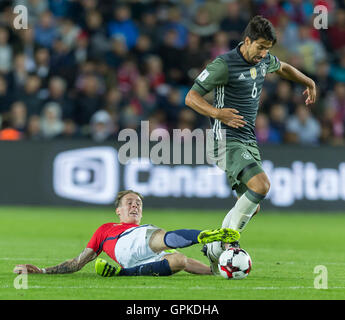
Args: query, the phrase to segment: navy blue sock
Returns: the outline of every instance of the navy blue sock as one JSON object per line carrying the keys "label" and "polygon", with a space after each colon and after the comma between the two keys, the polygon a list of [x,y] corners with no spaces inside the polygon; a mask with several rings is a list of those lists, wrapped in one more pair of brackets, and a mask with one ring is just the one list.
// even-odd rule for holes
{"label": "navy blue sock", "polygon": [[130,268],[122,268],[118,275],[121,276],[168,276],[172,274],[171,268],[170,268],[168,260],[164,259],[163,260],[140,265]]}
{"label": "navy blue sock", "polygon": [[164,237],[164,242],[168,247],[173,248],[182,248],[186,247],[199,243],[198,240],[198,235],[199,235],[201,231],[200,230],[188,229],[179,229],[181,230],[170,231],[166,232],[165,236]]}

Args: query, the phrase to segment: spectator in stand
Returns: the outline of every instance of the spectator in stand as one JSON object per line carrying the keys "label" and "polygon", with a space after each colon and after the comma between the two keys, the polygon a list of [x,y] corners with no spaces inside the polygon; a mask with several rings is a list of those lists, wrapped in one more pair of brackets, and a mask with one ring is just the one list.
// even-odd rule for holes
{"label": "spectator in stand", "polygon": [[8,84],[5,78],[5,77],[0,75],[0,115],[8,112],[11,104],[13,100],[13,96],[9,90],[8,88]]}
{"label": "spectator in stand", "polygon": [[42,105],[42,101],[40,98],[39,92],[41,87],[41,79],[36,75],[30,75],[27,79],[26,84],[25,82],[24,90],[21,95],[21,100],[25,104],[27,108],[28,116],[30,116],[36,114],[36,115],[40,114]]}
{"label": "spectator in stand", "polygon": [[184,73],[182,69],[182,65],[181,56],[183,51],[175,46],[177,35],[176,31],[170,28],[166,33],[163,43],[159,47],[157,51],[158,54],[162,60],[162,62],[164,58],[163,70],[165,75],[166,82],[170,84],[179,84],[184,78]]}
{"label": "spectator in stand", "polygon": [[63,131],[56,137],[59,139],[72,139],[83,138],[83,136],[80,131],[78,127],[75,122],[71,119],[65,119],[63,122]]}
{"label": "spectator in stand", "polygon": [[197,126],[197,114],[193,111],[190,109],[186,109],[186,108],[182,110],[181,111],[178,116],[177,129],[183,130],[186,129],[193,131]]}
{"label": "spectator in stand", "polygon": [[235,47],[242,39],[242,34],[248,23],[248,19],[242,15],[241,8],[241,3],[239,0],[230,1],[227,5],[226,16],[220,21],[220,29],[228,34],[230,41],[229,45],[231,49]]}
{"label": "spectator in stand", "polygon": [[182,52],[183,55],[181,59],[182,61],[182,65],[181,69],[185,71],[184,76],[185,77],[184,81],[186,86],[192,86],[196,77],[200,74],[205,63],[210,58],[209,53],[204,50],[201,46],[201,41],[199,35],[192,33],[188,33],[188,39],[186,48]]}
{"label": "spectator in stand", "polygon": [[290,61],[291,53],[291,48],[289,48],[284,46],[283,35],[283,29],[280,27],[276,27],[275,30],[276,31],[277,43],[270,49],[270,53],[278,57],[282,61]]}
{"label": "spectator in stand", "polygon": [[294,112],[295,107],[292,101],[292,96],[293,94],[291,84],[290,82],[283,80],[279,80],[272,100],[276,103],[282,104],[287,107],[288,113],[290,114]]}
{"label": "spectator in stand", "polygon": [[52,46],[55,40],[58,36],[58,32],[56,24],[53,16],[51,12],[49,11],[45,11],[39,16],[39,20],[35,27],[34,33],[35,37],[35,42],[40,45],[48,48],[52,48]]}
{"label": "spectator in stand", "polygon": [[174,30],[175,31],[177,36],[176,37],[175,47],[180,48],[184,48],[186,44],[187,40],[188,31],[183,22],[182,19],[180,8],[176,6],[172,7],[168,10],[168,18],[161,28],[161,32],[163,39],[164,39],[166,31],[170,30]]}
{"label": "spectator in stand", "polygon": [[144,69],[144,74],[147,79],[148,79],[149,83],[150,89],[157,92],[157,91],[161,85],[165,84],[165,75],[163,71],[163,62],[161,58],[159,56],[155,55],[151,55],[145,60]]}
{"label": "spectator in stand", "polygon": [[48,82],[48,80],[50,76],[50,53],[48,49],[44,47],[40,47],[35,50],[34,61],[34,67],[31,72],[36,74],[41,80],[41,87],[43,88],[47,88]]}
{"label": "spectator in stand", "polygon": [[218,23],[214,22],[211,21],[210,15],[208,11],[204,8],[200,7],[197,11],[195,16],[193,20],[187,22],[187,29],[191,32],[199,35],[204,43],[206,42],[208,43],[212,42],[212,38],[213,36],[219,29]]}
{"label": "spectator in stand", "polygon": [[62,133],[63,131],[64,125],[62,119],[62,114],[60,105],[54,102],[50,102],[43,106],[44,107],[42,111],[41,120],[41,128],[42,136],[47,139],[51,139],[56,137]]}
{"label": "spectator in stand", "polygon": [[73,118],[75,114],[74,107],[75,109],[72,99],[69,98],[66,91],[67,91],[67,84],[65,80],[63,78],[55,76],[50,78],[48,86],[48,97],[45,99],[44,104],[46,104],[49,102],[55,102],[59,104],[62,110],[62,118],[65,119],[73,119]]}
{"label": "spectator in stand", "polygon": [[112,119],[108,112],[104,110],[100,110],[95,113],[91,118],[90,128],[91,130],[90,135],[92,140],[96,142],[103,142],[111,139],[115,139],[114,135],[113,137],[114,131],[114,127]]}
{"label": "spectator in stand", "polygon": [[131,12],[128,6],[124,4],[120,4],[115,8],[114,13],[114,19],[108,23],[108,33],[110,37],[117,37],[121,36],[125,39],[127,47],[130,49],[135,46],[139,34],[136,26],[134,22],[131,18]]}
{"label": "spectator in stand", "polygon": [[119,122],[120,128],[123,129],[131,129],[136,130],[140,135],[140,116],[138,116],[135,112],[135,108],[133,108],[129,103],[122,108],[121,115]]}
{"label": "spectator in stand", "polygon": [[77,36],[73,51],[74,58],[76,62],[76,64],[80,64],[88,60],[89,60],[89,38],[86,32],[82,31]]}
{"label": "spectator in stand", "polygon": [[60,19],[58,30],[57,28],[59,37],[61,40],[66,46],[70,50],[74,48],[76,42],[78,37],[81,32],[81,28],[75,24],[71,18],[65,18],[61,20]]}
{"label": "spectator in stand", "polygon": [[103,108],[111,114],[114,113],[120,113],[120,111],[123,107],[125,103],[125,100],[120,90],[115,86],[109,88],[106,93],[105,100],[105,108]]}
{"label": "spectator in stand", "polygon": [[145,60],[150,56],[153,55],[153,47],[152,40],[146,35],[140,35],[138,38],[136,45],[132,50],[133,54],[136,56],[137,62],[139,69],[143,74],[145,68],[141,67],[145,64]]}
{"label": "spectator in stand", "polygon": [[12,129],[14,129],[18,131],[19,132],[24,133],[26,129],[27,123],[27,108],[26,106],[23,102],[19,101],[15,101],[11,106],[9,114],[9,121]]}
{"label": "spectator in stand", "polygon": [[130,96],[129,101],[130,105],[135,108],[135,113],[141,116],[143,120],[156,109],[156,97],[150,90],[150,84],[146,77],[139,76],[136,81]]}
{"label": "spectator in stand", "polygon": [[25,58],[25,62],[26,68],[29,72],[35,68],[35,56],[36,48],[39,47],[35,42],[34,39],[34,28],[30,25],[29,24],[27,29],[21,29],[16,31],[15,35],[18,37],[16,42],[14,43],[13,44],[13,51],[15,55],[20,54],[24,54]]}
{"label": "spectator in stand", "polygon": [[321,133],[321,128],[319,122],[314,118],[309,109],[304,106],[306,105],[300,104],[296,108],[294,115],[290,116],[287,121],[286,129],[287,135],[287,143],[295,143],[313,145],[318,144]]}
{"label": "spectator in stand", "polygon": [[258,14],[262,15],[265,18],[271,21],[271,23],[275,26],[277,26],[280,18],[283,13],[284,15],[284,12],[278,0],[264,0],[259,6],[258,10]]}
{"label": "spectator in stand", "polygon": [[211,58],[212,60],[216,58],[217,56],[225,53],[229,51],[230,50],[229,45],[229,38],[227,33],[223,31],[218,31],[214,36],[213,43],[210,54],[211,54]]}
{"label": "spectator in stand", "polygon": [[12,66],[12,60],[13,52],[12,48],[8,42],[9,38],[9,33],[7,29],[3,27],[0,27],[0,74],[5,74],[9,72]]}
{"label": "spectator in stand", "polygon": [[286,50],[289,50],[295,47],[296,41],[297,38],[298,40],[298,24],[291,20],[290,19],[288,15],[284,12],[281,16],[278,22],[277,28],[281,30],[282,32],[280,36],[280,40],[278,44],[282,45]]}
{"label": "spectator in stand", "polygon": [[54,41],[52,50],[51,59],[51,74],[58,75],[65,78],[69,83],[74,75],[76,67],[77,67],[73,51],[69,49],[67,45],[59,38]]}
{"label": "spectator in stand", "polygon": [[100,89],[100,84],[99,80],[96,75],[90,74],[86,74],[83,80],[81,85],[81,89],[78,93],[75,102],[75,114],[74,116],[77,124],[81,126],[87,126],[90,122],[91,116],[100,109],[103,105],[103,98]]}
{"label": "spectator in stand", "polygon": [[71,2],[73,1],[67,0],[48,0],[49,6],[50,9],[54,16],[58,18],[63,18],[68,16],[69,14],[69,10],[71,6]]}
{"label": "spectator in stand", "polygon": [[329,74],[331,79],[336,82],[341,82],[345,83],[345,45],[340,51],[339,57],[339,61],[340,62],[331,64],[330,70],[330,74]]}
{"label": "spectator in stand", "polygon": [[147,36],[151,41],[154,48],[155,50],[160,42],[160,36],[158,24],[157,17],[154,10],[153,9],[149,9],[144,11],[141,17],[140,23],[138,26],[140,34],[143,35]]}
{"label": "spectator in stand", "polygon": [[298,24],[306,24],[309,20],[313,14],[313,5],[310,1],[306,0],[291,0],[289,1],[284,1],[282,5],[282,6],[284,10],[291,20]]}
{"label": "spectator in stand", "polygon": [[110,50],[110,45],[109,41],[106,36],[106,30],[104,26],[103,16],[97,11],[94,10],[87,13],[86,18],[86,25],[85,30],[89,36],[90,52],[90,56],[93,58],[100,58],[105,56],[106,52]]}
{"label": "spectator in stand", "polygon": [[127,97],[128,97],[136,82],[139,77],[139,72],[138,67],[134,58],[130,56],[122,63],[118,70],[117,75],[117,80],[120,91]]}
{"label": "spectator in stand", "polygon": [[326,58],[326,52],[321,42],[315,40],[311,38],[311,34],[310,30],[311,28],[307,25],[299,25],[299,36],[296,42],[296,44],[292,52],[297,53],[302,59],[303,66],[303,70],[309,74],[313,75],[315,74],[320,62]]}
{"label": "spectator in stand", "polygon": [[325,102],[327,119],[329,119],[332,127],[332,133],[335,138],[344,138],[345,129],[344,124],[345,126],[345,83],[337,83],[334,88],[334,91],[328,95]]}
{"label": "spectator in stand", "polygon": [[287,111],[284,105],[280,104],[273,104],[270,109],[269,117],[270,121],[270,130],[274,139],[275,140],[271,142],[279,143],[280,144],[284,142],[284,140],[286,129]]}
{"label": "spectator in stand", "polygon": [[19,95],[24,90],[24,86],[27,80],[28,76],[29,76],[27,71],[25,61],[26,63],[26,58],[24,54],[20,53],[22,54],[17,54],[14,59],[14,65],[12,70],[8,75],[8,83],[9,85],[8,90],[14,95]]}
{"label": "spectator in stand", "polygon": [[105,61],[102,61],[96,60],[95,65],[95,73],[98,77],[101,82],[101,87],[100,91],[102,91],[102,93],[106,94],[106,90],[113,87],[113,86],[117,86],[117,73],[115,69],[111,68],[107,65]]}
{"label": "spectator in stand", "polygon": [[110,40],[109,50],[105,53],[105,58],[106,62],[110,67],[115,68],[119,68],[119,67],[125,60],[128,55],[128,49],[124,40],[120,37],[116,37]]}
{"label": "spectator in stand", "polygon": [[337,9],[335,15],[335,20],[333,24],[329,26],[328,30],[327,31],[328,38],[330,42],[332,48],[331,49],[335,51],[339,50],[345,46],[345,9]]}
{"label": "spectator in stand", "polygon": [[[334,81],[332,78],[332,68],[327,60],[325,60],[320,62],[317,68],[316,67],[315,82],[317,83],[318,89],[319,94],[321,99],[325,98],[328,92],[331,91],[334,86]],[[344,67],[345,69],[345,64]]]}
{"label": "spectator in stand", "polygon": [[26,133],[26,138],[30,140],[41,140],[43,137],[41,131],[41,120],[40,116],[36,115],[34,115],[29,118]]}
{"label": "spectator in stand", "polygon": [[165,139],[169,140],[170,138],[166,116],[165,112],[164,111],[160,109],[156,109],[148,118],[149,124],[149,132],[150,138],[154,140],[154,141],[165,140]]}
{"label": "spectator in stand", "polygon": [[172,87],[171,87],[168,93],[160,98],[159,103],[160,109],[164,110],[170,129],[172,129],[176,127],[178,122],[179,116],[179,115],[185,108],[182,95],[180,90],[178,88]]}
{"label": "spectator in stand", "polygon": [[279,136],[277,131],[273,130],[272,129],[270,125],[270,121],[268,117],[265,113],[258,113],[256,120],[255,130],[258,143],[260,144],[279,143],[280,141],[280,136]]}
{"label": "spectator in stand", "polygon": [[333,108],[326,108],[324,111],[320,122],[321,126],[320,142],[324,144],[337,145],[343,145],[344,143],[344,139],[343,135],[337,126],[334,127],[334,120],[336,116],[336,110]]}

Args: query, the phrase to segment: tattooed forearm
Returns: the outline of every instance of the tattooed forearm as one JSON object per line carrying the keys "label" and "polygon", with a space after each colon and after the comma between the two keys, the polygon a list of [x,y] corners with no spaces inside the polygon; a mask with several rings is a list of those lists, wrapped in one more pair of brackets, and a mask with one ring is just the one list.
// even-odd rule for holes
{"label": "tattooed forearm", "polygon": [[56,266],[46,268],[46,273],[49,274],[55,274],[72,273],[80,270],[79,265],[76,259],[70,259],[72,260],[68,260]]}
{"label": "tattooed forearm", "polygon": [[79,256],[73,259],[68,260],[56,266],[45,268],[47,274],[57,274],[72,273],[80,270],[85,265],[89,262],[93,260],[97,255],[96,254],[92,249],[86,248]]}

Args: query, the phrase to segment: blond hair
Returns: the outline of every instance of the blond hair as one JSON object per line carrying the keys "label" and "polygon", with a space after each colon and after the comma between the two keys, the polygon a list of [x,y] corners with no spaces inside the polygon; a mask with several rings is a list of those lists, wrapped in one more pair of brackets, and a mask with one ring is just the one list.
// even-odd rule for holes
{"label": "blond hair", "polygon": [[139,193],[132,190],[126,190],[118,192],[117,196],[115,200],[115,209],[119,207],[121,204],[121,200],[125,195],[130,194],[132,193],[137,195],[143,202],[144,197]]}

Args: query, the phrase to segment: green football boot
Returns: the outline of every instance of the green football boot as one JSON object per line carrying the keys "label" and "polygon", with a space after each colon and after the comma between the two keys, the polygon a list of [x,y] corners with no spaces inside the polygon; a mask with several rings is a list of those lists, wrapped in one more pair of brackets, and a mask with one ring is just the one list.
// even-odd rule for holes
{"label": "green football boot", "polygon": [[201,231],[198,237],[198,239],[199,243],[204,244],[205,244],[216,241],[221,241],[227,243],[231,243],[239,240],[240,236],[239,232],[235,230],[228,228],[219,228],[221,229],[207,230]]}
{"label": "green football boot", "polygon": [[117,276],[121,270],[122,268],[119,266],[114,266],[110,264],[105,260],[98,257],[95,263],[95,270],[97,274],[103,277],[108,277]]}

